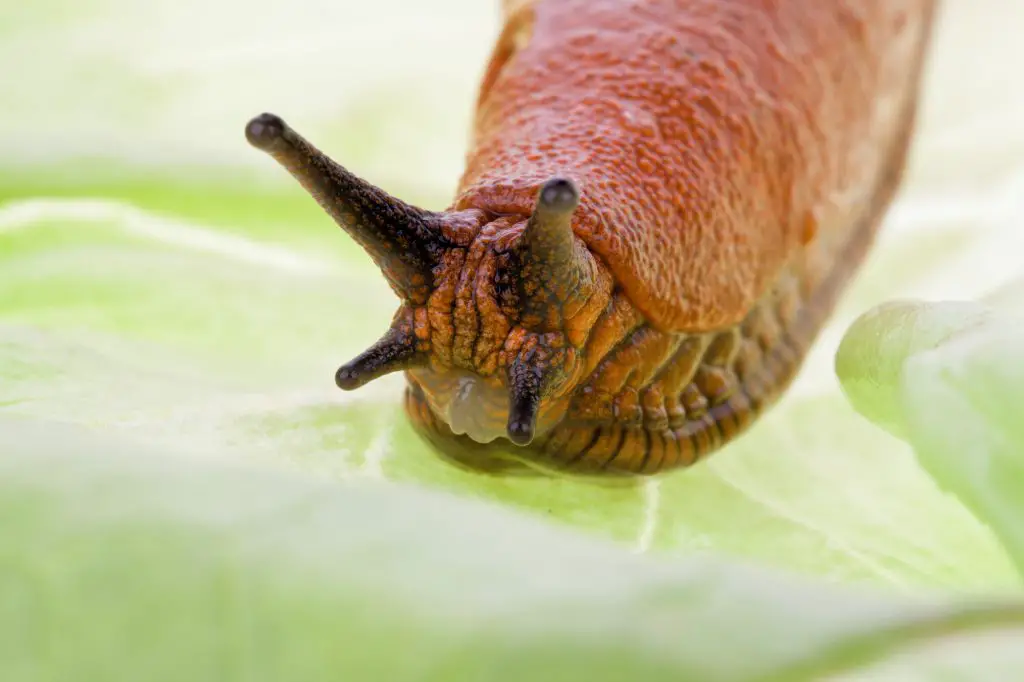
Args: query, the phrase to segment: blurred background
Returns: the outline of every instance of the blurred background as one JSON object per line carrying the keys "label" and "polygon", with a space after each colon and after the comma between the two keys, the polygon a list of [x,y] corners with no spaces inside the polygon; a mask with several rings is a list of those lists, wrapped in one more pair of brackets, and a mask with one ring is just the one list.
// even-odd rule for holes
{"label": "blurred background", "polygon": [[[461,170],[477,83],[499,27],[498,0],[290,0],[284,3],[219,0],[36,0],[0,3],[0,315],[0,408],[8,413],[71,423],[208,456],[256,460],[333,477],[383,476],[501,500],[540,515],[599,532],[638,549],[689,552],[709,549],[761,559],[841,579],[967,586],[1017,582],[993,539],[961,508],[940,495],[904,446],[859,419],[842,399],[833,371],[834,350],[849,321],[872,305],[893,297],[960,298],[981,295],[1020,274],[1024,235],[1024,88],[1019,88],[1019,64],[1024,63],[1024,4],[1000,0],[946,0],[943,4],[909,176],[876,250],[816,347],[792,394],[741,443],[697,472],[639,488],[609,490],[561,481],[514,482],[473,478],[439,463],[405,426],[400,407],[401,378],[393,377],[346,395],[333,387],[333,370],[378,337],[397,303],[374,267],[273,162],[246,144],[242,128],[252,115],[272,110],[350,169],[402,198],[431,208],[446,206]],[[912,540],[912,556],[894,556],[888,547],[895,538]],[[950,546],[970,562],[948,561]]]}

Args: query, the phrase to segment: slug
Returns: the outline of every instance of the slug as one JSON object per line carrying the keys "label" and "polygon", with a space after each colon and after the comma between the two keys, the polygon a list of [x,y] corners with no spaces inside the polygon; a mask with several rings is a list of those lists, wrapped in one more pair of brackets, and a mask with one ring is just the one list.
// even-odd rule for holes
{"label": "slug", "polygon": [[861,265],[902,179],[915,122],[936,0],[514,0],[504,2],[504,25],[483,71],[465,170],[451,206],[442,212],[417,208],[364,181],[326,156],[274,114],[258,115],[245,128],[249,144],[270,154],[374,260],[401,303],[386,334],[336,373],[337,386],[350,391],[390,372],[405,372],[405,408],[415,430],[450,461],[481,471],[511,473],[520,470],[649,475],[689,466],[736,438],[786,390],[845,286]]}

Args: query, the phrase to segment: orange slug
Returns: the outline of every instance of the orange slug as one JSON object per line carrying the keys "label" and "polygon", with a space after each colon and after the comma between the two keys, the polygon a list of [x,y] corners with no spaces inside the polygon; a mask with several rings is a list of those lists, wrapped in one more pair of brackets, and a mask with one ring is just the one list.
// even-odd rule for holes
{"label": "orange slug", "polygon": [[505,23],[483,74],[465,172],[449,209],[438,212],[413,207],[362,180],[324,155],[276,116],[264,113],[247,124],[246,139],[279,162],[377,263],[401,303],[385,336],[335,374],[337,386],[349,391],[389,372],[403,371],[407,382],[405,406],[415,430],[451,461],[483,471],[556,470],[583,473],[653,474],[691,465],[741,434],[787,388],[849,279],[859,267],[902,180],[938,0],[505,0]]}

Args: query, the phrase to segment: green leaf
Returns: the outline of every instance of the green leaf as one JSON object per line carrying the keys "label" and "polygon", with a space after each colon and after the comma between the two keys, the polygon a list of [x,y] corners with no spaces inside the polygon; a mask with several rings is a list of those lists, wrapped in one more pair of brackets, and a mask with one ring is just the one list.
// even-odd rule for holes
{"label": "green leaf", "polygon": [[[703,466],[646,483],[593,483],[564,478],[512,480],[465,473],[442,462],[409,428],[401,407],[401,378],[391,377],[353,394],[340,393],[333,385],[333,368],[359,352],[387,323],[396,303],[379,274],[329,247],[345,239],[319,215],[263,239],[157,212],[148,205],[170,203],[155,185],[135,199],[18,199],[0,208],[0,225],[7,225],[0,261],[1,290],[0,401],[19,414],[70,421],[233,459],[261,459],[336,478],[387,478],[503,502],[546,519],[614,539],[629,548],[681,554],[711,551],[851,582],[874,582],[905,590],[925,585],[963,590],[1020,584],[1007,556],[982,525],[938,491],[904,446],[885,438],[846,409],[838,392],[798,391],[767,415],[747,436]],[[319,250],[294,245],[305,241],[323,243]],[[167,190],[173,198],[188,195],[181,187]]]}
{"label": "green leaf", "polygon": [[[965,478],[920,454],[961,420],[933,424],[910,448],[851,411],[834,381],[833,353],[849,321],[883,299],[951,289],[968,296],[1017,269],[1014,229],[1017,117],[1008,115],[995,144],[968,143],[943,128],[964,110],[944,105],[925,113],[915,169],[881,239],[814,349],[794,389],[744,437],[696,468],[640,483],[583,482],[569,478],[507,479],[467,473],[445,464],[410,430],[401,408],[401,378],[390,377],[351,395],[335,390],[332,371],[378,337],[397,302],[370,262],[280,170],[246,145],[241,132],[250,115],[276,110],[351,169],[417,205],[445,207],[460,173],[476,84],[494,37],[496,4],[471,0],[269,3],[256,10],[235,0],[41,1],[0,7],[0,63],[16,66],[16,78],[0,78],[0,494],[0,680],[27,680],[669,680],[730,681],[1020,679],[1022,610],[1012,528],[1014,475],[999,448],[1008,418],[970,392],[931,364],[887,371],[993,422],[972,421],[1001,478],[966,506],[935,485]],[[988,79],[949,78],[957,102],[1013,113],[999,98],[1020,94]],[[928,419],[922,398],[885,413],[901,428]],[[970,164],[978,188],[934,188],[944,172]],[[1010,355],[1009,343],[971,341],[994,358]],[[964,349],[966,378],[992,371]],[[999,44],[989,29],[970,54]],[[869,352],[854,363],[861,374],[875,362]],[[1017,63],[986,50],[990,63]]]}
{"label": "green leaf", "polygon": [[982,302],[900,302],[882,306],[864,315],[849,331],[837,357],[837,368],[852,402],[865,416],[912,443],[921,462],[943,488],[955,494],[994,529],[1022,570],[1024,566],[1024,431],[1020,407],[1024,402],[1024,296],[1024,280],[1006,287]]}
{"label": "green leaf", "polygon": [[269,469],[216,462],[195,453],[185,456],[45,422],[5,419],[0,420],[0,518],[7,520],[0,554],[0,654],[6,679],[201,680],[317,679],[488,680],[812,680],[914,655],[915,649],[938,640],[1024,630],[1024,603],[972,602],[949,607],[930,599],[896,598],[811,584],[772,572],[706,558],[675,562],[643,557],[476,502],[411,486],[375,481],[321,482]]}

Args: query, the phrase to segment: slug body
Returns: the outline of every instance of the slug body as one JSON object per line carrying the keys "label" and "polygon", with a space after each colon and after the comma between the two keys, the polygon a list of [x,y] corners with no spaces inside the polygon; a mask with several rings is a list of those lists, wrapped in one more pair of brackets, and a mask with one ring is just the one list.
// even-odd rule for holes
{"label": "slug body", "polygon": [[388,332],[370,349],[337,371],[337,385],[350,390],[393,370],[406,372],[406,408],[417,431],[454,462],[498,472],[529,466],[583,472],[650,474],[692,464],[742,432],[787,387],[849,278],[856,272],[900,183],[915,119],[920,82],[935,13],[934,0],[514,0],[505,3],[506,23],[484,73],[466,168],[454,203],[443,213],[420,210],[382,192],[328,159],[272,114],[253,119],[246,131],[251,144],[270,152],[375,259],[402,303]]}

